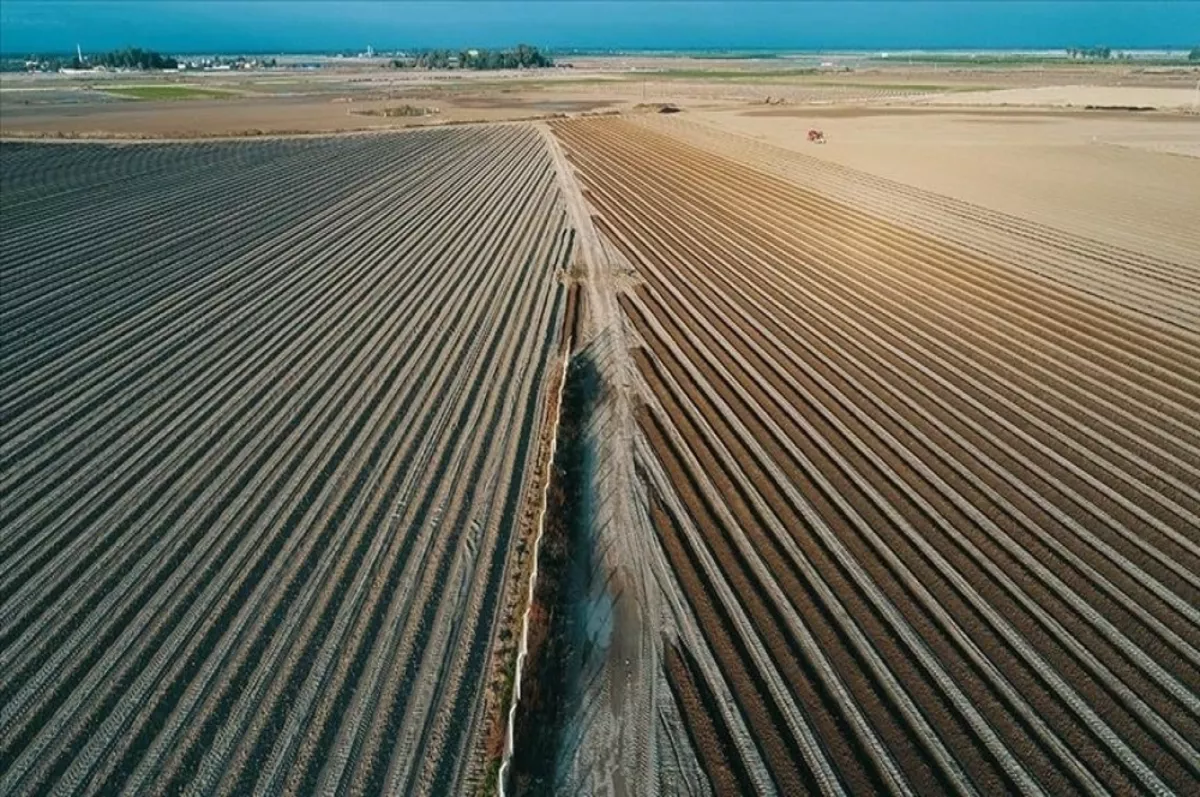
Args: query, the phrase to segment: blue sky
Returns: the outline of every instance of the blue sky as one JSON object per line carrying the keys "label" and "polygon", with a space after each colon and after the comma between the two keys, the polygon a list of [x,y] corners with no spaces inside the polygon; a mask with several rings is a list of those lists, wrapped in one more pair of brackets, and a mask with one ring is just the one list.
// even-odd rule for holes
{"label": "blue sky", "polygon": [[169,52],[270,51],[416,47],[503,46],[522,41],[549,47],[614,48],[767,48],[790,49],[1040,48],[1099,44],[1120,48],[1200,45],[1200,0],[727,0],[342,0],[3,0],[0,4],[0,50],[11,53],[72,50],[77,42],[90,51],[133,44]]}

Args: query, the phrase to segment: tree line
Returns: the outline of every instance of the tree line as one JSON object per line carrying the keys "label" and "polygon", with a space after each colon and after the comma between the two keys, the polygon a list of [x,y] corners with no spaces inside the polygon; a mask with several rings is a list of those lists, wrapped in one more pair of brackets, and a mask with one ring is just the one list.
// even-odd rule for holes
{"label": "tree line", "polygon": [[[1093,47],[1091,48],[1068,48],[1067,53],[1070,58],[1074,59],[1097,60],[1108,60],[1112,59],[1123,60],[1132,60],[1130,53],[1114,52],[1110,47]],[[1187,60],[1193,62],[1200,61],[1200,46],[1191,49],[1187,56]]]}
{"label": "tree line", "polygon": [[151,50],[134,47],[128,47],[106,53],[88,54],[81,60],[77,54],[68,55],[54,54],[31,55],[26,58],[7,57],[0,60],[0,71],[57,71],[61,69],[84,69],[98,67],[113,69],[150,70],[177,69],[178,60]]}
{"label": "tree line", "polygon": [[553,57],[535,47],[520,43],[515,48],[499,50],[479,49],[464,49],[456,53],[448,49],[435,49],[423,51],[406,58],[393,58],[390,63],[393,68],[457,69],[492,70],[545,67],[554,66]]}
{"label": "tree line", "polygon": [[1067,53],[1070,59],[1095,60],[1132,60],[1132,55],[1118,51],[1114,52],[1110,47],[1105,47],[1099,46],[1088,48],[1068,48]]}
{"label": "tree line", "polygon": [[101,66],[113,69],[157,70],[178,68],[178,61],[174,57],[166,56],[154,51],[137,47],[128,47],[108,52],[89,55],[81,63],[78,56],[72,58],[72,68],[83,68]]}
{"label": "tree line", "polygon": [[1067,51],[1068,56],[1073,59],[1098,60],[1108,60],[1113,56],[1112,48],[1099,46],[1089,48],[1068,48]]}

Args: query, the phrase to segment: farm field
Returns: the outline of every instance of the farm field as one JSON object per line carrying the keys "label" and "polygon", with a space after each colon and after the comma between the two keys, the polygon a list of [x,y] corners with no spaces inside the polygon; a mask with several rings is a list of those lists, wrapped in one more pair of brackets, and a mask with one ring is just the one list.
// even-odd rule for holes
{"label": "farm field", "polygon": [[[986,209],[1005,218],[1006,227],[1032,222],[1097,244],[1180,263],[1200,263],[1200,235],[1191,222],[1200,193],[1200,117],[1193,112],[1131,113],[1040,108],[934,107],[923,104],[908,107],[748,108],[697,112],[679,120],[646,120],[675,127],[670,132],[698,145],[738,157],[752,157],[754,164],[789,178],[820,171],[824,185],[833,188],[839,168],[859,185],[854,195],[842,198],[854,204],[869,197],[864,175],[889,186],[878,199],[900,190],[910,196],[923,192],[955,200],[959,212]],[[910,204],[885,201],[871,202],[871,212],[895,214],[908,211]],[[803,133],[816,126],[827,134],[830,146],[808,146]]]}
{"label": "farm field", "polygon": [[528,523],[553,375],[561,370],[559,328],[569,310],[561,276],[574,242],[543,133],[527,125],[417,131],[398,135],[175,145],[0,145],[0,209],[3,217],[0,398],[0,793],[460,793],[482,788],[491,683],[515,576],[514,556]]}
{"label": "farm field", "polygon": [[[593,701],[584,697],[575,735],[610,740],[617,756],[639,737],[616,717],[621,690],[654,694],[659,713],[635,717],[657,741],[637,753],[658,760],[659,788],[721,793],[1189,793],[1200,773],[1200,313],[1200,275],[1183,239],[1175,250],[1147,253],[953,199],[679,119],[643,118],[552,122],[601,239],[587,243],[607,282],[632,361],[633,480],[626,497],[647,515],[645,554],[612,566],[618,633],[623,613],[662,633],[658,654],[624,647]],[[576,785],[596,783],[599,757],[581,745],[567,767]],[[616,384],[626,377],[610,351],[623,348],[619,335],[592,349]],[[639,686],[638,655],[651,657],[664,688]],[[640,528],[633,522],[598,545],[620,550]],[[600,479],[620,469],[602,458]]]}
{"label": "farm field", "polygon": [[132,85],[130,86],[115,86],[104,90],[108,93],[123,98],[139,100],[179,100],[202,99],[219,99],[229,97],[232,92],[211,88],[177,85]]}
{"label": "farm field", "polygon": [[[1016,64],[971,65],[905,64],[850,54],[819,59],[760,61],[626,54],[572,57],[559,68],[531,71],[398,70],[386,68],[386,59],[330,59],[314,70],[305,68],[306,57],[280,58],[287,65],[278,69],[138,75],[136,86],[123,74],[0,74],[0,136],[26,138],[121,139],[171,139],[342,132],[449,123],[527,120],[570,114],[629,112],[649,103],[673,103],[689,111],[802,116],[828,113],[922,109],[935,112],[1013,104],[1009,109],[1072,105],[1081,113],[1086,104],[1156,107],[1159,112],[1124,115],[1197,121],[1195,79],[1187,68],[1153,70],[1139,65],[1058,64],[1050,68]],[[437,110],[426,116],[385,115],[385,111],[406,104]],[[903,142],[940,139],[908,130],[890,136]],[[984,132],[972,124],[959,132],[973,135]],[[846,139],[846,130],[833,130],[838,141]],[[1014,132],[1013,123],[999,127],[1000,132]],[[897,160],[889,150],[882,162]]]}
{"label": "farm field", "polygon": [[491,72],[386,69],[381,59],[333,59],[319,67],[184,74],[8,75],[0,86],[0,793],[487,794],[551,790],[565,794],[1191,793],[1200,777],[1200,256],[1195,68],[1115,64],[904,64],[859,56],[798,62],[620,54],[573,58],[569,68]]}

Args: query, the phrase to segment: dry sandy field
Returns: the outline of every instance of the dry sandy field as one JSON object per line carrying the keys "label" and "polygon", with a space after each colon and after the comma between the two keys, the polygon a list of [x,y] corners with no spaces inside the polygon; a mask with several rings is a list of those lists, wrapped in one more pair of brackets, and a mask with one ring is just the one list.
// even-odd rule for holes
{"label": "dry sandy field", "polygon": [[[1199,70],[1077,66],[997,68],[838,63],[828,70],[620,56],[537,74],[451,75],[367,69],[210,78],[230,100],[126,101],[74,80],[1,80],[0,413],[0,793],[376,794],[523,793],[518,786],[572,794],[1190,794],[1200,779],[1200,141]],[[516,656],[529,616],[541,624],[528,637],[561,655],[553,685],[523,681],[516,717],[554,727],[538,769],[497,784]],[[530,586],[536,528],[574,529],[559,593]],[[571,426],[572,473],[553,458],[563,375],[583,371],[596,383]],[[371,114],[403,104],[437,109],[421,118]],[[242,131],[256,139],[174,142],[127,139],[231,137]]]}
{"label": "dry sandy field", "polygon": [[[613,82],[608,73],[564,74],[565,70],[533,76],[508,73],[456,74],[422,73],[415,75],[372,69],[363,71],[332,71],[320,74],[295,73],[199,74],[186,79],[156,75],[139,78],[116,74],[82,78],[59,75],[5,75],[0,81],[0,136],[30,138],[173,139],[374,131],[421,126],[530,119],[562,114],[614,109],[622,103],[619,95],[593,96],[579,89],[583,84]],[[172,99],[130,98],[121,91],[165,87],[194,92],[194,97]],[[396,115],[398,109],[422,110],[422,115]]]}
{"label": "dry sandy field", "polygon": [[[180,138],[345,132],[629,111],[645,103],[671,102],[690,109],[766,110],[789,113],[800,109],[931,106],[941,107],[1078,108],[1097,106],[1151,107],[1175,115],[1200,114],[1200,69],[1069,65],[992,68],[906,65],[864,61],[854,56],[802,61],[756,61],[616,56],[572,59],[567,67],[544,70],[465,73],[385,69],[380,61],[324,63],[323,68],[182,74],[0,75],[0,135],[12,137]],[[195,98],[170,100],[128,96],[145,87],[191,90]],[[423,116],[395,115],[405,105],[426,112]]]}

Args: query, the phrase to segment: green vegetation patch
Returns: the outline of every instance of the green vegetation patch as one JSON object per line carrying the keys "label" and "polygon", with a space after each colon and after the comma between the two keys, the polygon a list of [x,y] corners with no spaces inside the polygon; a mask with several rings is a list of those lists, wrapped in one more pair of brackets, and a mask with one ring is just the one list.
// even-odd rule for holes
{"label": "green vegetation patch", "polygon": [[703,79],[729,81],[744,81],[749,82],[768,81],[783,78],[817,75],[823,70],[815,68],[804,68],[751,70],[693,68],[687,69],[669,69],[652,72],[629,73],[628,77],[632,79],[646,78],[691,79]]}
{"label": "green vegetation patch", "polygon": [[220,99],[238,96],[236,92],[226,90],[177,85],[145,85],[143,86],[127,86],[104,88],[103,92],[119,97],[136,100],[178,100],[201,99]]}
{"label": "green vegetation patch", "polygon": [[519,43],[515,48],[498,50],[478,49],[464,49],[455,53],[448,49],[437,49],[421,51],[406,57],[390,59],[389,65],[394,69],[440,69],[502,70],[524,68],[542,68],[555,66],[553,58],[536,47]]}
{"label": "green vegetation patch", "polygon": [[872,89],[882,91],[902,91],[924,93],[940,93],[986,91],[995,90],[993,86],[971,85],[918,84],[900,83],[885,83],[842,81],[817,81],[807,85],[830,87],[858,89]]}
{"label": "green vegetation patch", "polygon": [[355,115],[376,116],[392,118],[415,117],[423,117],[438,113],[438,108],[415,106],[406,104],[404,105],[354,111]]}
{"label": "green vegetation patch", "polygon": [[497,80],[487,79],[476,79],[454,76],[432,88],[433,93],[472,92],[497,90],[502,93],[511,93],[531,91],[549,90],[588,85],[607,85],[620,82],[620,77],[613,78],[605,77],[558,78],[550,79],[534,77],[514,77]]}

